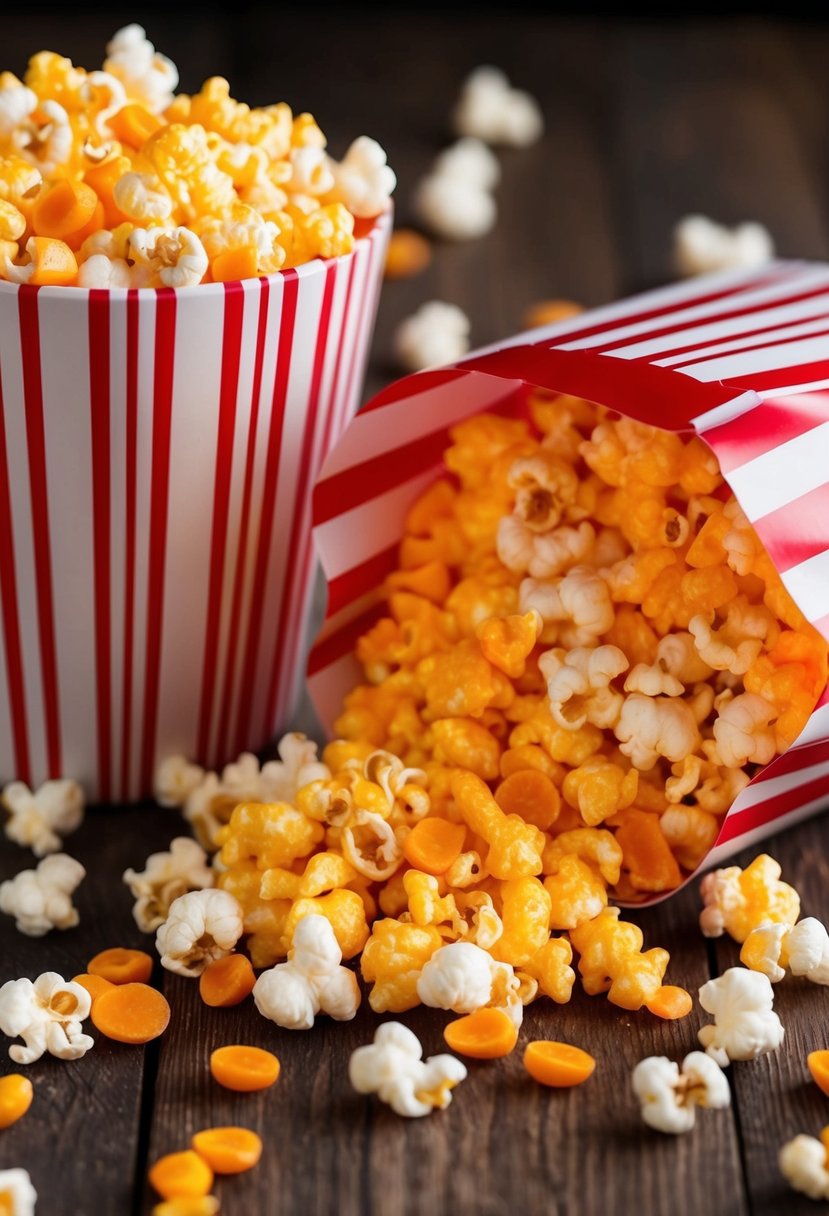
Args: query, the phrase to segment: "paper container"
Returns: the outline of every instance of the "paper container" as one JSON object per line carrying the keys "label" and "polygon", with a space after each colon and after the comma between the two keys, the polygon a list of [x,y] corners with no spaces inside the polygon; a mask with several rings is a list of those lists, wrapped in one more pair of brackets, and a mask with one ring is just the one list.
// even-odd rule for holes
{"label": "paper container", "polygon": [[314,568],[310,531],[310,491],[321,463],[356,408],[374,318],[390,218],[382,218],[349,256],[250,281],[179,290],[91,290],[19,287],[0,281],[0,778],[36,782],[60,774],[79,779],[91,800],[132,799],[150,792],[156,761],[176,750],[212,766],[265,743],[287,718],[304,664],[304,630]]}
{"label": "paper container", "polygon": [[[309,660],[309,686],[322,720],[329,726],[361,674],[353,654],[355,640],[382,613],[378,592],[386,574],[394,568],[405,515],[412,502],[443,470],[441,459],[451,425],[478,412],[521,413],[528,384],[587,398],[628,416],[672,430],[696,431],[715,451],[725,478],[760,535],[789,590],[809,620],[829,637],[829,266],[778,261],[755,272],[711,276],[636,297],[478,351],[458,365],[412,375],[378,394],[355,420],[327,460],[314,492],[315,540],[328,581],[328,617]],[[829,800],[829,693],[826,689],[804,731],[789,751],[762,770],[733,804],[706,866],[822,808]]]}

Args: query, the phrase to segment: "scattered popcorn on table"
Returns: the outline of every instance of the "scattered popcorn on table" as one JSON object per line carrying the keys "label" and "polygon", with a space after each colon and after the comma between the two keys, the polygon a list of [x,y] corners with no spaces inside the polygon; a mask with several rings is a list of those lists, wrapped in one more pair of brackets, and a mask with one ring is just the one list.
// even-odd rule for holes
{"label": "scattered popcorn on table", "polygon": [[355,974],[341,965],[342,953],[330,922],[322,915],[310,914],[303,917],[296,926],[287,962],[278,965],[260,975],[253,990],[254,1001],[260,1013],[286,1029],[298,1030],[311,1029],[317,1014],[321,1012],[339,1021],[351,1020],[356,1014],[362,998]]}
{"label": "scattered popcorn on table", "polygon": [[171,904],[180,896],[190,891],[213,887],[215,880],[214,871],[209,867],[207,855],[200,845],[189,837],[177,837],[171,841],[169,851],[154,853],[147,857],[143,871],[125,870],[123,878],[135,899],[133,915],[138,926],[143,932],[154,932],[168,917]]}
{"label": "scattered popcorn on table", "polygon": [[436,951],[424,966],[417,983],[417,995],[424,1005],[465,1014],[487,1006],[502,1008],[519,1027],[523,1014],[523,1008],[518,994],[519,983],[510,964],[494,961],[488,953],[472,943],[456,942],[443,947]]}
{"label": "scattered popcorn on table", "polygon": [[26,1170],[21,1168],[0,1169],[0,1210],[6,1216],[35,1216],[35,1209],[37,1198],[37,1193]]}
{"label": "scattered popcorn on table", "polygon": [[780,880],[782,870],[779,864],[767,854],[760,854],[744,869],[733,866],[711,872],[700,881],[700,892],[704,905],[700,918],[700,927],[705,937],[719,937],[726,931],[739,943],[743,943],[751,931],[767,921],[791,927],[796,923],[800,910],[800,899],[796,890]]}
{"label": "scattered popcorn on table", "polygon": [[84,819],[84,796],[80,786],[74,780],[48,780],[34,793],[23,782],[12,782],[4,787],[0,800],[10,815],[5,825],[5,834],[9,839],[22,846],[31,848],[37,858],[58,851],[63,847],[61,838],[76,830]]}
{"label": "scattered popcorn on table", "polygon": [[7,981],[0,989],[0,1031],[11,1038],[21,1037],[26,1046],[14,1045],[9,1048],[9,1055],[14,1062],[26,1065],[38,1060],[47,1052],[63,1060],[80,1059],[94,1044],[94,1040],[82,1032],[82,1023],[90,1014],[92,999],[88,991],[78,983],[65,981],[58,973],[46,972],[33,982],[26,978]]}
{"label": "scattered popcorn on table", "polygon": [[762,265],[774,257],[774,245],[770,234],[761,224],[753,222],[741,223],[730,229],[702,215],[689,215],[677,223],[674,229],[674,259],[678,273],[688,276]]}
{"label": "scattered popcorn on table", "polygon": [[424,1117],[436,1108],[445,1109],[452,1101],[452,1089],[467,1077],[467,1068],[454,1056],[443,1054],[422,1060],[422,1047],[414,1033],[398,1022],[385,1022],[378,1027],[372,1044],[358,1048],[352,1053],[349,1064],[349,1077],[352,1085],[359,1093],[368,1094],[375,1093],[399,1115],[407,1117]]}
{"label": "scattered popcorn on table", "polygon": [[453,116],[453,124],[459,135],[479,138],[487,143],[525,147],[537,141],[543,133],[543,119],[537,103],[528,93],[512,87],[504,73],[495,67],[483,66],[473,71],[464,83],[460,99]]}
{"label": "scattered popcorn on table", "polygon": [[804,1194],[815,1200],[829,1200],[829,1165],[827,1165],[827,1143],[829,1143],[829,1127],[823,1129],[820,1139],[800,1133],[781,1147],[778,1157],[779,1168],[793,1190]]}
{"label": "scattered popcorn on table", "polygon": [[484,191],[491,191],[497,186],[501,175],[500,166],[497,158],[482,140],[470,137],[460,139],[441,152],[434,161],[433,172],[439,176],[453,178],[464,181],[470,185]]}
{"label": "scattered popcorn on table", "polygon": [[421,180],[414,192],[413,205],[417,218],[430,233],[450,241],[461,241],[478,239],[490,232],[496,223],[497,210],[495,200],[489,192],[456,176],[434,172]]}
{"label": "scattered popcorn on table", "polygon": [[180,975],[191,977],[198,977],[210,962],[228,955],[233,949],[243,932],[242,907],[228,891],[207,889],[189,892],[180,896],[171,904],[167,918],[157,931],[156,945],[163,967]]}
{"label": "scattered popcorn on table", "polygon": [[[367,136],[356,139],[339,162],[325,152],[326,139],[310,114],[294,114],[285,103],[255,109],[234,100],[224,79],[211,77],[195,95],[173,94],[179,78],[174,64],[154,49],[140,25],[130,25],[117,32],[108,46],[103,70],[87,72],[49,51],[34,55],[22,82],[5,72],[0,94],[0,277],[16,283],[94,287],[183,287],[268,274],[315,259],[339,256],[353,250],[355,220],[370,220],[388,209],[396,181],[382,148]],[[120,253],[101,244],[120,244]]]}
{"label": "scattered popcorn on table", "polygon": [[34,870],[25,870],[0,885],[0,911],[15,917],[16,928],[27,936],[41,937],[53,929],[67,930],[79,924],[79,915],[72,902],[72,895],[86,875],[86,870],[78,861],[61,852],[44,858]]}
{"label": "scattered popcorn on table", "polygon": [[717,1062],[702,1052],[695,1051],[688,1054],[680,1065],[663,1057],[649,1057],[640,1061],[633,1070],[632,1079],[633,1089],[641,1104],[641,1112],[644,1122],[656,1130],[671,1134],[680,1134],[688,1131],[694,1126],[696,1107],[721,1109],[730,1106],[730,1089],[726,1078]]}
{"label": "scattered popcorn on table", "polygon": [[747,967],[763,973],[773,984],[783,979],[788,968],[793,976],[804,976],[812,982],[825,986],[829,984],[829,935],[824,925],[818,919],[809,917],[789,928],[786,924],[765,923],[752,930],[743,944],[739,960]]}
{"label": "scattered popcorn on table", "polygon": [[777,1049],[783,1041],[784,1031],[777,1014],[773,1012],[773,990],[769,979],[759,972],[740,968],[730,968],[721,976],[707,982],[699,990],[699,1001],[703,1008],[714,1017],[714,1023],[701,1028],[698,1036],[707,1053],[723,1068],[732,1060],[748,1060]]}
{"label": "scattered popcorn on table", "polygon": [[394,350],[400,365],[408,371],[416,371],[460,360],[469,350],[470,323],[463,311],[455,305],[435,300],[423,304],[415,313],[400,324],[394,334]]}

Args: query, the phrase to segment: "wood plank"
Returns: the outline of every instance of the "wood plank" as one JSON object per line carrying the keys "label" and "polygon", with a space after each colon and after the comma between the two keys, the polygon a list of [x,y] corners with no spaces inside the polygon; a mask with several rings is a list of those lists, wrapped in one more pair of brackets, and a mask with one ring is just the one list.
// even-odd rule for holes
{"label": "wood plank", "polygon": [[[0,1134],[0,1169],[21,1166],[29,1170],[39,1197],[39,1212],[54,1214],[91,1213],[93,1199],[96,1216],[124,1216],[132,1210],[135,1163],[138,1154],[144,1080],[151,1048],[127,1047],[103,1038],[87,1021],[83,1029],[95,1037],[95,1046],[80,1061],[64,1062],[47,1055],[27,1068],[14,1064],[8,1056],[9,1041],[0,1036],[0,1075],[23,1071],[32,1081],[36,1093],[31,1111],[22,1121]],[[52,969],[67,979],[85,970],[88,960],[101,949],[118,945],[154,950],[151,939],[139,931],[131,915],[132,899],[120,876],[129,864],[140,867],[147,853],[165,846],[181,827],[178,819],[168,811],[149,807],[88,813],[82,827],[68,839],[66,851],[86,867],[87,875],[74,898],[81,917],[78,928],[34,939],[18,933],[11,918],[0,915],[0,982],[24,976],[31,978]],[[31,853],[1,838],[0,843],[0,882],[37,863]]]}

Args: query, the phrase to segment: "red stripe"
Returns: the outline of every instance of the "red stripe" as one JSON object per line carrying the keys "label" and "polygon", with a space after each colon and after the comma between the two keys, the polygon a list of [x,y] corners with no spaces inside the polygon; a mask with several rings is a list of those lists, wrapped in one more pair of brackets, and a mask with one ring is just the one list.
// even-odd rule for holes
{"label": "red stripe", "polygon": [[229,625],[225,673],[221,697],[216,749],[222,756],[230,751],[229,735],[231,707],[237,663],[242,597],[244,588],[253,480],[254,476],[259,406],[262,381],[270,288],[268,278],[259,279],[259,304],[257,338],[251,396],[248,436],[243,492],[236,552],[236,567]]}
{"label": "red stripe", "polygon": [[99,775],[98,793],[102,802],[110,802],[112,777],[111,692],[111,627],[110,604],[111,575],[110,558],[110,337],[109,292],[93,289],[89,296],[89,343],[91,452],[92,468],[95,634],[98,767]]}
{"label": "red stripe", "polygon": [[753,524],[770,553],[779,572],[783,573],[829,548],[829,481],[759,519],[753,520]]}
{"label": "red stripe", "polygon": [[717,841],[717,846],[728,842],[758,828],[769,825],[787,813],[795,810],[829,793],[829,773],[790,790],[785,791],[761,803],[727,817]]}
{"label": "red stripe", "polygon": [[152,469],[148,557],[146,652],[141,760],[141,791],[149,790],[152,784],[158,704],[163,622],[163,609],[169,499],[170,451],[176,322],[176,295],[174,289],[160,288],[156,293],[152,449]]}
{"label": "red stripe", "polygon": [[345,655],[353,652],[360,637],[388,612],[385,602],[372,607],[334,633],[317,643],[312,649],[307,666],[307,676],[310,678],[339,660]]}
{"label": "red stripe", "polygon": [[6,665],[16,769],[14,776],[28,785],[32,783],[29,740],[18,609],[16,559],[14,545],[2,382],[0,376],[0,607],[2,611]]}
{"label": "red stripe", "polygon": [[330,617],[372,590],[380,587],[387,575],[396,568],[399,545],[395,543],[386,549],[374,555],[329,581],[326,617]]}
{"label": "red stripe", "polygon": [[54,606],[47,482],[37,288],[30,291],[23,290],[18,293],[31,505],[39,635],[48,775],[53,778],[60,777],[62,768],[59,711],[59,691],[55,639]]}
{"label": "red stripe", "polygon": [[829,759],[829,739],[821,739],[797,748],[791,748],[766,766],[753,778],[752,785],[797,772]]}
{"label": "red stripe", "polygon": [[254,689],[261,638],[270,548],[274,521],[278,476],[282,450],[285,411],[298,297],[298,278],[295,270],[291,269],[281,275],[283,289],[266,463],[255,567],[240,690],[234,748],[237,753],[251,746],[250,731]]}
{"label": "red stripe", "polygon": [[[814,321],[826,321],[826,312],[817,316],[801,318],[786,325],[776,323],[760,328],[733,335],[717,342],[718,349],[704,355],[699,355],[670,364],[674,370],[747,353],[753,350],[764,350],[826,335],[829,331],[823,330],[776,337],[771,342],[755,341],[732,347],[733,343],[772,332],[777,333],[785,329],[792,329]],[[709,341],[683,348],[688,351],[703,350],[715,344]],[[668,352],[667,356],[660,353],[657,359],[661,360],[675,352]],[[654,359],[654,355],[636,357]]]}
{"label": "red stripe", "polygon": [[716,453],[722,472],[726,475],[733,470],[824,423],[829,420],[829,391],[818,391],[782,398],[767,398],[753,408],[724,423],[707,428],[701,427],[699,433]]}
{"label": "red stripe", "polygon": [[727,384],[763,392],[790,386],[796,387],[829,378],[829,357],[823,359],[776,369],[770,369],[742,376],[732,376],[728,378]]}
{"label": "red stripe", "polygon": [[363,408],[362,413],[368,413],[421,393],[431,391],[463,377],[463,373],[454,367],[449,367],[416,373],[395,381],[377,393]]}
{"label": "red stripe", "polygon": [[226,283],[224,290],[224,307],[221,374],[214,479],[212,534],[209,578],[206,590],[207,606],[201,697],[197,743],[197,757],[204,763],[208,762],[210,726],[215,694],[230,495],[244,307],[244,289],[240,283]]}
{"label": "red stripe", "polygon": [[[319,321],[315,354],[306,412],[305,429],[299,461],[299,474],[296,485],[285,570],[285,581],[275,633],[275,659],[273,663],[262,732],[263,739],[272,727],[277,692],[284,674],[286,659],[291,664],[295,656],[289,653],[285,642],[296,592],[298,568],[298,552],[304,528],[308,528],[307,518],[309,489],[318,471],[312,467],[313,440],[320,401],[320,388],[332,308],[334,279],[330,263],[326,268],[326,275]],[[301,598],[303,588],[299,584],[298,593]]]}
{"label": "red stripe", "polygon": [[125,530],[124,553],[124,621],[121,759],[121,799],[130,798],[130,771],[132,723],[135,564],[136,532],[137,398],[138,387],[139,303],[137,290],[130,290],[127,296],[126,323],[125,453]]}

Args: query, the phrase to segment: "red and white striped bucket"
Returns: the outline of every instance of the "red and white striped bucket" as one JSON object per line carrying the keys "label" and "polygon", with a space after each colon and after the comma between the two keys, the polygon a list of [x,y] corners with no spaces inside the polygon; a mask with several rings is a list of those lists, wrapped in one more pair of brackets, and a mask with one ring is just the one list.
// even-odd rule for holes
{"label": "red and white striped bucket", "polygon": [[[459,364],[407,377],[377,395],[358,416],[328,458],[314,492],[314,536],[328,582],[328,615],[308,662],[309,687],[323,722],[332,723],[347,692],[362,679],[353,653],[356,640],[382,612],[378,602],[384,577],[394,568],[405,517],[413,501],[440,473],[451,426],[483,410],[513,415],[524,408],[527,384],[583,397],[641,421],[676,431],[696,431],[715,451],[723,473],[805,616],[829,638],[829,265],[777,261],[757,271],[704,277],[587,312],[560,324],[518,336],[474,354]],[[758,773],[729,810],[707,866],[829,804],[829,688],[794,746]]]}
{"label": "red and white striped bucket", "polygon": [[0,779],[39,783],[48,776],[71,775],[98,801],[132,799],[149,793],[156,761],[176,750],[212,766],[265,743],[287,720],[303,668],[304,634],[314,573],[309,494],[320,466],[356,409],[379,291],[390,220],[379,220],[348,256],[251,281],[176,290],[96,290],[20,287],[0,281]]}

